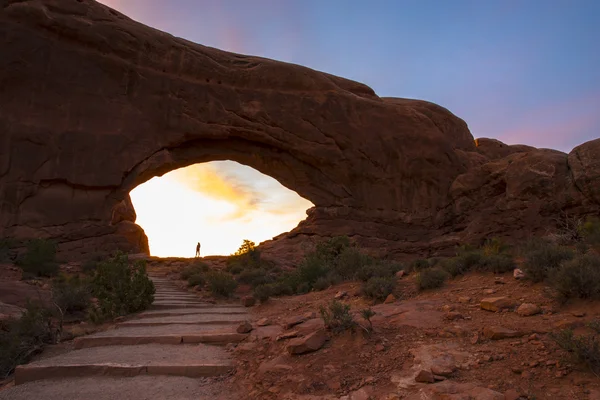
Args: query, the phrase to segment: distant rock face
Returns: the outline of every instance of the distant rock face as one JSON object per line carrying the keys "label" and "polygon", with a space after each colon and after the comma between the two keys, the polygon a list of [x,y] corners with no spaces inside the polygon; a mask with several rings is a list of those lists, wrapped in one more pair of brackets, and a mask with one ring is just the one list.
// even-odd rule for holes
{"label": "distant rock face", "polygon": [[349,235],[374,253],[409,254],[441,254],[458,243],[498,236],[513,239],[548,228],[559,210],[583,215],[598,211],[600,202],[598,140],[581,145],[570,154],[503,144],[486,138],[475,142],[464,121],[440,106],[425,101],[379,97],[365,85],[295,65],[207,48],[144,26],[95,1],[8,0],[0,10],[0,88],[0,236],[22,239],[42,237],[58,240],[62,254],[74,257],[117,249],[135,253],[148,252],[147,238],[135,221],[135,214],[128,195],[131,189],[153,177],[195,163],[222,160],[238,161],[271,176],[316,205],[296,229],[262,245],[265,255],[297,257],[298,244],[310,237]]}

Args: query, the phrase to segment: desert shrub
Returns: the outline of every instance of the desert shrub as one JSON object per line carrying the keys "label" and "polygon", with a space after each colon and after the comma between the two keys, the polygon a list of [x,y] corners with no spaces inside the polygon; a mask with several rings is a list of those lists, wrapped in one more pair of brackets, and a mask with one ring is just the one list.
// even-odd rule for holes
{"label": "desert shrub", "polygon": [[591,217],[584,222],[580,228],[580,235],[584,238],[586,242],[594,246],[600,245],[600,218],[595,217]]}
{"label": "desert shrub", "polygon": [[424,290],[442,287],[448,277],[447,272],[439,268],[430,268],[422,271],[418,274],[416,280],[417,286],[419,290]]}
{"label": "desert shrub", "polygon": [[595,373],[600,373],[600,339],[596,331],[594,334],[575,336],[572,330],[564,330],[557,333],[552,333],[551,337],[562,349],[566,351],[574,363],[581,365],[589,369]]}
{"label": "desert shrub", "polygon": [[498,238],[492,238],[490,239],[486,239],[481,249],[484,256],[494,256],[505,253],[508,249],[508,246]]}
{"label": "desert shrub", "polygon": [[106,259],[106,256],[102,253],[92,253],[92,254],[88,256],[86,261],[82,264],[82,272],[89,275],[93,274],[99,263]]}
{"label": "desert shrub", "polygon": [[52,286],[52,297],[53,301],[60,309],[65,314],[71,314],[86,311],[90,305],[91,297],[91,292],[89,282],[76,276],[71,277],[61,276],[55,279]]}
{"label": "desert shrub", "polygon": [[231,273],[239,273],[245,269],[259,268],[263,264],[260,251],[256,247],[255,242],[245,239],[237,251],[228,258],[226,270]]}
{"label": "desert shrub", "polygon": [[251,285],[253,288],[259,285],[264,284],[270,283],[271,279],[267,275],[266,271],[261,268],[255,269],[245,269],[239,274],[237,278],[238,282]]}
{"label": "desert shrub", "polygon": [[195,274],[190,276],[187,280],[187,286],[190,287],[194,287],[198,286],[202,287],[206,284],[206,280],[203,273],[197,273]]}
{"label": "desert shrub", "polygon": [[410,270],[413,271],[417,271],[417,272],[430,267],[428,260],[424,259],[418,259],[413,261],[410,265]]}
{"label": "desert shrub", "polygon": [[441,265],[443,270],[453,277],[464,274],[478,267],[482,262],[483,255],[481,251],[463,247],[459,249],[457,257],[450,258],[442,261]]}
{"label": "desert shrub", "polygon": [[307,255],[298,268],[297,271],[298,278],[301,284],[306,284],[309,288],[309,292],[313,285],[319,278],[324,277],[330,272],[330,267],[327,263],[326,259],[321,257],[315,253],[312,253]]}
{"label": "desert shrub", "polygon": [[336,333],[339,333],[349,329],[354,329],[355,323],[350,312],[350,306],[334,300],[327,307],[321,306],[320,309],[320,313],[326,328]]}
{"label": "desert shrub", "polygon": [[332,261],[334,263],[333,267],[335,272],[344,280],[349,280],[354,278],[358,270],[360,270],[363,266],[372,262],[371,257],[362,253],[357,247],[344,247]]}
{"label": "desert shrub", "polygon": [[253,291],[253,296],[261,302],[264,302],[268,300],[273,292],[273,288],[272,285],[266,284],[262,284],[257,286],[256,286]]}
{"label": "desert shrub", "polygon": [[524,270],[529,279],[535,282],[540,282],[548,278],[553,271],[557,270],[564,261],[571,260],[574,256],[574,252],[570,249],[566,247],[554,245],[543,241],[536,240],[531,242],[527,245],[527,249],[525,256]]}
{"label": "desert shrub", "polygon": [[296,289],[290,285],[289,281],[285,279],[282,279],[270,285],[271,296],[288,296],[294,294]]}
{"label": "desert shrub", "polygon": [[363,319],[367,321],[369,325],[368,329],[369,333],[373,331],[373,327],[371,319],[374,315],[375,317],[375,313],[371,308],[368,308],[361,310],[361,315]]}
{"label": "desert shrub", "polygon": [[230,297],[234,292],[237,287],[237,283],[231,275],[225,272],[221,271],[212,271],[206,275],[208,286],[209,289],[214,296]]}
{"label": "desert shrub", "polygon": [[199,275],[209,271],[208,265],[201,261],[197,261],[192,264],[187,266],[181,271],[180,276],[181,280],[189,280],[190,277],[194,275]]}
{"label": "desert shrub", "polygon": [[59,265],[56,259],[56,255],[57,247],[55,243],[49,240],[41,239],[34,239],[28,242],[26,252],[17,262],[23,271],[24,277],[48,277],[56,275],[59,270]]}
{"label": "desert shrub", "polygon": [[60,332],[53,324],[52,313],[48,310],[37,304],[33,303],[28,303],[25,311],[19,319],[15,320],[7,321],[5,326],[0,329],[0,379],[6,378],[14,369],[18,365],[27,362],[31,356],[40,351],[44,344],[55,343]]}
{"label": "desert shrub", "polygon": [[513,271],[516,265],[513,257],[508,254],[502,253],[495,254],[485,255],[481,258],[479,269],[482,270],[495,273],[502,273],[509,272]]}
{"label": "desert shrub", "polygon": [[302,282],[297,286],[296,293],[299,294],[305,294],[311,291],[311,285],[307,282]]}
{"label": "desert shrub", "polygon": [[321,242],[316,245],[314,253],[316,256],[322,259],[329,265],[334,265],[336,260],[345,250],[351,246],[350,239],[346,236],[336,236],[338,237],[333,237]]}
{"label": "desert shrub", "polygon": [[319,277],[313,285],[313,289],[317,291],[321,291],[327,289],[331,284],[330,280],[326,277]]}
{"label": "desert shrub", "polygon": [[385,300],[387,296],[393,293],[396,287],[396,279],[393,277],[371,277],[367,282],[363,283],[362,288],[362,293],[366,296],[380,301]]}
{"label": "desert shrub", "polygon": [[565,300],[573,298],[594,299],[600,299],[600,256],[592,254],[584,254],[565,262],[552,273],[551,280],[551,285],[556,291],[560,299]]}
{"label": "desert shrub", "polygon": [[91,282],[92,295],[97,299],[97,303],[91,309],[89,315],[91,320],[97,323],[123,315],[144,310],[153,302],[155,290],[154,285],[147,275],[144,261],[142,260],[133,263],[129,262],[127,255],[118,252],[116,256],[98,264]]}
{"label": "desert shrub", "polygon": [[402,265],[397,263],[385,260],[375,260],[370,264],[363,266],[358,272],[357,270],[356,278],[364,282],[365,282],[375,277],[392,277],[399,271],[403,269]]}

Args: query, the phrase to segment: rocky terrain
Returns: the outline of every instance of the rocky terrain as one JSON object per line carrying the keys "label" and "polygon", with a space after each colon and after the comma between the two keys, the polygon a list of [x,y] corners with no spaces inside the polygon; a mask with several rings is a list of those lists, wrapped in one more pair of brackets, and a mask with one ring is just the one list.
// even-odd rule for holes
{"label": "rocky terrain", "polygon": [[212,49],[152,29],[92,0],[4,0],[0,9],[0,80],[3,92],[0,102],[0,237],[10,237],[12,249],[21,249],[23,240],[35,237],[56,239],[64,256],[74,259],[117,249],[135,253],[148,251],[147,237],[136,223],[129,190],[153,177],[187,165],[216,160],[235,160],[271,176],[316,205],[296,229],[262,245],[265,254],[295,258],[299,243],[310,237],[349,235],[374,253],[434,255],[447,253],[456,243],[479,242],[491,235],[514,241],[555,227],[554,217],[561,212],[581,216],[599,212],[600,139],[583,144],[568,154],[525,146],[509,146],[490,139],[474,139],[465,122],[441,106],[418,100],[379,97],[365,85],[300,66]]}
{"label": "rocky terrain", "polygon": [[[573,363],[552,338],[551,334],[569,326],[578,333],[586,332],[586,323],[600,320],[600,302],[574,301],[566,305],[556,302],[545,285],[515,278],[514,274],[471,273],[451,280],[443,288],[422,292],[415,291],[415,274],[398,274],[400,298],[389,297],[384,303],[374,304],[360,295],[360,283],[347,282],[319,292],[271,299],[263,304],[248,300],[248,287],[240,286],[236,295],[246,307],[234,303],[216,304],[205,291],[185,290],[186,283],[179,281],[179,271],[192,261],[181,259],[149,260],[149,270],[158,286],[157,298],[150,311],[118,321],[117,328],[82,337],[48,349],[32,363],[17,369],[15,387],[11,381],[0,390],[0,398],[15,399],[41,395],[51,399],[87,395],[96,398],[110,398],[118,393],[142,396],[178,394],[181,398],[370,400],[375,399],[471,399],[516,400],[535,399],[594,400],[600,398],[600,379],[591,372]],[[326,330],[318,308],[334,299],[349,305],[357,325],[354,329],[338,333]],[[372,330],[358,311],[368,307],[374,311]],[[212,349],[210,345],[218,335],[227,346]],[[69,369],[74,362],[78,365],[76,373]],[[208,341],[208,346],[195,343]]]}

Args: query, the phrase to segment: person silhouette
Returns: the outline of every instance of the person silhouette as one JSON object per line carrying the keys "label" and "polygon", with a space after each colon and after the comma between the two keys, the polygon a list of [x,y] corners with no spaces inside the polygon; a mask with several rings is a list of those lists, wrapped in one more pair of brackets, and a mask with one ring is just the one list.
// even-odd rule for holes
{"label": "person silhouette", "polygon": [[200,242],[198,242],[196,248],[196,252],[195,257],[200,257],[200,252],[201,246]]}

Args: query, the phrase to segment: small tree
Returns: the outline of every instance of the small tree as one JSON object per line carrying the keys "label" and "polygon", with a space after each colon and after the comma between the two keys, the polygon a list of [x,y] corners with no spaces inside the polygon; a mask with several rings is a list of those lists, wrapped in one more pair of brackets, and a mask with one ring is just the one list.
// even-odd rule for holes
{"label": "small tree", "polygon": [[373,331],[373,327],[371,319],[375,314],[375,313],[371,308],[368,308],[361,310],[361,317],[367,321],[369,325],[368,329],[367,329],[369,333]]}

